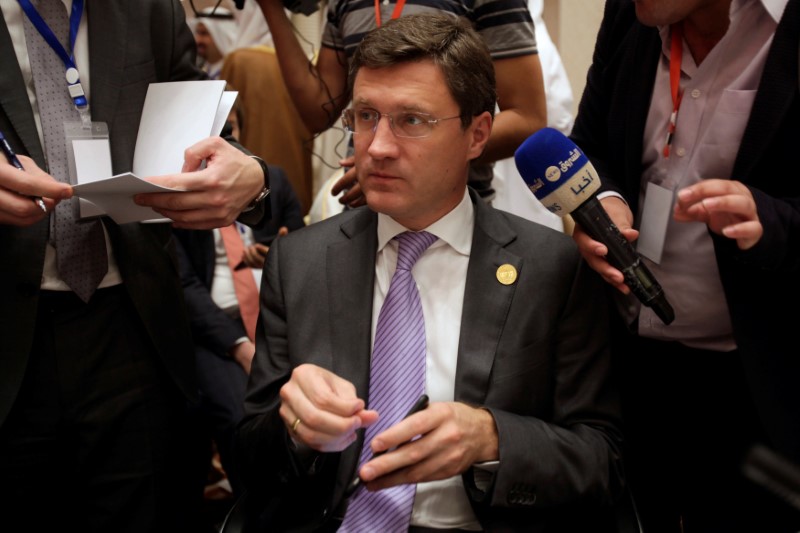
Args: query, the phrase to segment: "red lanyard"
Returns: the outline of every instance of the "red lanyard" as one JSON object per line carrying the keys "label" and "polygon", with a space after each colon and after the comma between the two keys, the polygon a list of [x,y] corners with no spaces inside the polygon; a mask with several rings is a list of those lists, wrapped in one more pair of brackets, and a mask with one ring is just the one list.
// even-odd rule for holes
{"label": "red lanyard", "polygon": [[[402,12],[406,0],[397,0],[397,2],[391,17],[391,19],[395,19],[399,18]],[[375,11],[375,15],[377,27],[381,27],[380,0],[374,0]]]}
{"label": "red lanyard", "polygon": [[681,66],[683,45],[682,32],[682,23],[677,23],[670,26],[671,38],[670,67],[670,84],[673,106],[673,110],[670,116],[665,146],[663,152],[664,157],[669,157],[670,153],[670,148],[676,127],[676,121],[682,98],[682,93],[680,89]]}

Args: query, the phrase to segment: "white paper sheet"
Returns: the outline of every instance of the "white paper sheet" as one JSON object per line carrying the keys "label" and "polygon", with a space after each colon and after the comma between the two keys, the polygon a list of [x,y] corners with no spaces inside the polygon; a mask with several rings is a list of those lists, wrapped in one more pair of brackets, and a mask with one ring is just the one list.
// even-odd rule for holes
{"label": "white paper sheet", "polygon": [[223,97],[226,82],[222,80],[205,80],[199,81],[156,83],[149,85],[137,138],[132,172],[86,183],[82,183],[73,187],[76,196],[90,201],[99,207],[117,223],[156,221],[168,221],[151,209],[139,206],[133,202],[133,195],[145,192],[176,191],[152,184],[141,178],[182,172],[184,152],[186,148],[211,135],[219,135],[238,93],[230,91]]}

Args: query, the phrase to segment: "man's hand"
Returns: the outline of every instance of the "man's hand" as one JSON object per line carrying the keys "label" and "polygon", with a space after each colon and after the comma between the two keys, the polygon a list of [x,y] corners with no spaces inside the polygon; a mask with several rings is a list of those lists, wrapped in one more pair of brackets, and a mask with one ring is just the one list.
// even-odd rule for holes
{"label": "man's hand", "polygon": [[[573,233],[573,237],[582,255],[592,269],[599,273],[603,279],[624,294],[630,294],[630,289],[624,282],[624,276],[622,272],[610,264],[607,260],[608,248],[602,243],[593,239],[582,229],[580,225],[576,223]],[[633,220],[633,215],[627,204],[619,198],[614,196],[603,198],[600,202],[612,221],[616,225],[620,232],[630,243],[638,238],[639,232],[632,228]]]}
{"label": "man's hand", "polygon": [[340,161],[340,165],[347,169],[341,178],[340,178],[331,186],[331,193],[334,197],[344,190],[346,192],[339,198],[339,202],[344,205],[353,208],[361,206],[366,204],[366,199],[357,180],[356,168],[354,167],[355,157],[351,156]]}
{"label": "man's hand", "polygon": [[255,352],[255,346],[253,342],[249,341],[245,341],[234,346],[230,351],[231,356],[243,369],[249,375],[251,370],[252,362]]}
{"label": "man's hand", "polygon": [[[260,269],[263,268],[266,256],[269,250],[269,246],[259,243],[255,243],[255,244],[248,246],[244,249],[243,261],[247,267]],[[283,236],[288,234],[288,229],[285,225],[279,228],[276,238]]]}
{"label": "man's hand", "polygon": [[376,436],[371,443],[365,444],[371,446],[373,453],[392,450],[365,463],[358,473],[369,490],[378,490],[401,484],[416,483],[445,479],[464,472],[473,464],[499,459],[499,448],[497,431],[494,420],[489,411],[455,402],[434,402],[428,408],[404,419]]}
{"label": "man's hand", "polygon": [[[135,195],[135,200],[137,204],[151,207],[160,214],[174,221],[174,227],[193,229],[208,229],[230,225],[240,213],[263,189],[265,181],[261,166],[257,161],[241,152],[220,137],[210,137],[185,150],[183,173],[146,178],[151,182],[164,186],[191,192],[171,193],[151,193]],[[198,170],[205,159],[207,168]]]}
{"label": "man's hand", "polygon": [[708,179],[679,191],[674,209],[674,219],[681,222],[703,222],[715,233],[736,240],[739,249],[746,250],[754,246],[763,235],[763,228],[758,216],[756,204],[751,191],[743,184],[737,181],[717,179]]}
{"label": "man's hand", "polygon": [[20,170],[6,162],[4,158],[0,157],[0,224],[8,224],[18,226],[29,226],[48,216],[30,197],[37,196],[42,198],[50,213],[59,201],[71,198],[73,193],[72,188],[69,184],[61,183],[40,169],[31,158],[23,156],[18,156],[25,170]]}
{"label": "man's hand", "polygon": [[315,450],[322,452],[337,452],[345,449],[356,440],[356,430],[371,425],[379,418],[375,411],[365,410],[365,401],[357,397],[353,384],[320,367],[308,363],[294,368],[290,379],[280,390],[281,403],[280,414],[292,438]]}

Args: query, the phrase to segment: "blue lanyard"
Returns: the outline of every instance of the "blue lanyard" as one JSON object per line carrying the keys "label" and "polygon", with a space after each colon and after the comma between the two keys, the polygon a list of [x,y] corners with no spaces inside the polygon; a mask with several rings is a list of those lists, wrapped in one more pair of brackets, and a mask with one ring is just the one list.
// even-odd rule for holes
{"label": "blue lanyard", "polygon": [[65,66],[65,75],[70,95],[79,111],[88,110],[88,102],[80,82],[78,71],[74,61],[74,46],[83,11],[84,0],[73,0],[69,22],[70,26],[69,39],[69,53],[63,46],[36,9],[29,0],[18,0],[18,2],[33,25],[51,47],[61,59]]}

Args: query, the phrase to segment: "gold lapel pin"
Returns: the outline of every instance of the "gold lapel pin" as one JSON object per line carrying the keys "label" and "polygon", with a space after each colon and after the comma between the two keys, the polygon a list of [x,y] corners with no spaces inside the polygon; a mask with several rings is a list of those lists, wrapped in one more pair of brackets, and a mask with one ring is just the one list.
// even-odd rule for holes
{"label": "gold lapel pin", "polygon": [[517,272],[516,268],[512,265],[508,264],[504,264],[499,266],[496,272],[496,277],[499,282],[504,285],[511,285],[516,281],[517,277]]}

